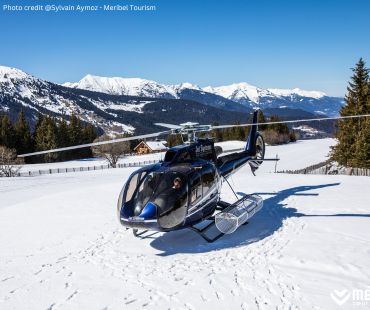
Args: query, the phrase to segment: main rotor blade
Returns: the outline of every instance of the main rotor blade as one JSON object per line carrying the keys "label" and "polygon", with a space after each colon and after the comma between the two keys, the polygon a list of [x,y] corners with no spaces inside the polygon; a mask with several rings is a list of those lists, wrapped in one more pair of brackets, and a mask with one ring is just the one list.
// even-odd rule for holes
{"label": "main rotor blade", "polygon": [[154,125],[155,125],[171,129],[178,129],[182,128],[181,126],[172,124],[162,123],[154,123]]}
{"label": "main rotor blade", "polygon": [[20,158],[26,157],[51,153],[54,153],[64,151],[77,149],[95,146],[122,142],[140,139],[142,139],[161,136],[162,135],[170,134],[172,132],[170,131],[162,131],[164,132],[159,132],[150,134],[135,136],[116,139],[85,144],[66,147],[36,152],[18,155],[18,157],[22,157]]}
{"label": "main rotor blade", "polygon": [[321,118],[301,119],[297,120],[277,121],[269,122],[257,123],[237,124],[231,125],[227,125],[211,126],[211,129],[221,129],[237,127],[246,127],[254,125],[270,125],[275,124],[294,123],[298,123],[316,121],[330,120],[347,119],[357,118],[368,117],[370,116],[370,114],[365,114],[361,115],[355,115],[345,116],[331,117]]}

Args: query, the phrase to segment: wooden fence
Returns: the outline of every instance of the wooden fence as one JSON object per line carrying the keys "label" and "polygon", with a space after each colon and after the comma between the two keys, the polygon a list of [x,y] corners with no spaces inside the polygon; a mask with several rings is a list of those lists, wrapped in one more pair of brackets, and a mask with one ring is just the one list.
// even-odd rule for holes
{"label": "wooden fence", "polygon": [[293,170],[289,170],[277,171],[277,173],[300,174],[306,174],[337,175],[343,175],[366,176],[370,176],[370,169],[360,168],[352,168],[338,167],[334,166],[332,162],[326,161],[313,165],[312,165],[303,169]]}
{"label": "wooden fence", "polygon": [[[112,169],[111,165],[106,164],[108,165],[102,165],[83,167],[56,168],[51,169],[36,170],[23,172],[19,172],[16,174],[20,177],[29,176],[50,175],[48,174],[66,173],[77,172],[90,171],[99,170]],[[157,163],[160,161],[158,160],[148,160],[148,161],[126,163],[122,163],[118,164],[116,168],[139,167],[146,165]]]}

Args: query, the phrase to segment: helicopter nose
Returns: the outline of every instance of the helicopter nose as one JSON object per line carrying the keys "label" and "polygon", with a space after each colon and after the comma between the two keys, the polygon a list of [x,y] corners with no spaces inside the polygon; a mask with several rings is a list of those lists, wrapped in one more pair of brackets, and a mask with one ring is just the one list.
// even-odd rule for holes
{"label": "helicopter nose", "polygon": [[154,219],[156,218],[157,208],[155,204],[151,202],[148,202],[145,206],[141,213],[140,213],[139,217],[144,219],[146,220],[150,219]]}

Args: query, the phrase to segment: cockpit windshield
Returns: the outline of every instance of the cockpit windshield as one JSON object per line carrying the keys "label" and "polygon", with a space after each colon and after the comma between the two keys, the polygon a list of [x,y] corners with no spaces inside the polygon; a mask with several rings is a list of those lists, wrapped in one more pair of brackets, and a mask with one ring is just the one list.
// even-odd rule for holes
{"label": "cockpit windshield", "polygon": [[[164,228],[170,228],[180,224],[183,220],[187,212],[187,177],[180,172],[172,171],[161,172],[155,171],[153,172],[147,172],[133,177],[127,188],[126,201],[131,200],[131,203],[134,209],[134,216],[139,216],[145,206],[149,201],[153,203],[157,206],[158,223]],[[132,194],[132,187],[137,187]]]}

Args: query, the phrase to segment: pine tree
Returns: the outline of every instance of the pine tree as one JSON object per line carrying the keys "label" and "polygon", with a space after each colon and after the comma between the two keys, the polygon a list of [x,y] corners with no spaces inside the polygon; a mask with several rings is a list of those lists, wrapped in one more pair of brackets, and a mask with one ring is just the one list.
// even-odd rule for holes
{"label": "pine tree", "polygon": [[[368,167],[368,159],[370,155],[368,151],[369,135],[370,134],[368,120],[359,118],[357,119],[346,119],[338,121],[336,137],[338,139],[338,143],[333,149],[331,155],[332,159],[336,160],[341,165],[355,167]],[[347,89],[348,92],[345,98],[346,103],[342,108],[340,112],[341,116],[345,116],[370,113],[369,102],[369,69],[366,68],[364,60],[361,57],[355,68],[352,69],[353,73]]]}
{"label": "pine tree", "polygon": [[32,151],[32,137],[29,125],[26,120],[25,115],[23,111],[22,110],[19,114],[18,119],[15,125],[15,138],[16,136],[15,149],[16,149],[18,154],[20,154],[27,153]]}
{"label": "pine tree", "polygon": [[[220,129],[216,129],[212,130],[211,134],[215,141],[215,142],[219,142],[223,141],[222,132],[222,130]],[[220,124],[216,122],[215,122],[211,125],[213,126],[217,126]]]}
{"label": "pine tree", "polygon": [[183,144],[183,140],[182,135],[178,134],[169,134],[167,138],[167,145],[168,147],[172,147],[174,146]]}
{"label": "pine tree", "polygon": [[[261,109],[260,111],[259,109],[257,117],[258,123],[265,123],[266,121],[266,119]],[[258,129],[261,131],[263,131],[267,129],[267,125],[258,125]]]}
{"label": "pine tree", "polygon": [[[35,144],[36,150],[40,151],[43,150],[47,150],[57,148],[57,128],[56,123],[54,119],[50,117],[42,117],[42,120],[40,124],[38,124],[37,130],[35,133]],[[58,153],[51,153],[43,156],[43,160],[46,162],[52,162],[58,159]]]}
{"label": "pine tree", "polygon": [[[83,130],[80,119],[76,116],[77,115],[72,114],[68,128],[68,132],[70,144],[71,146],[83,144]],[[71,156],[74,158],[81,158],[83,157],[83,153],[84,152],[79,149],[71,151]]]}
{"label": "pine tree", "polygon": [[8,148],[14,148],[16,143],[16,137],[14,128],[10,119],[8,115],[4,115],[1,120],[1,125],[0,138],[1,144],[7,147]]}
{"label": "pine tree", "polygon": [[[58,148],[70,146],[70,139],[68,125],[65,119],[63,118],[57,125],[57,146]],[[63,151],[58,154],[59,159],[62,161],[73,159],[71,151]]]}
{"label": "pine tree", "polygon": [[355,152],[356,155],[354,161],[354,166],[357,167],[370,169],[370,118],[366,118],[361,124],[362,127],[356,139]]}
{"label": "pine tree", "polygon": [[[268,125],[268,129],[271,129],[275,131],[279,134],[282,135],[287,134],[285,135],[289,135],[289,127],[285,124],[279,123],[281,124],[274,124]],[[270,119],[270,122],[278,122],[282,120],[276,115],[272,115]]]}
{"label": "pine tree", "polygon": [[[84,127],[82,132],[83,138],[83,143],[85,144],[92,143],[97,137],[97,135],[96,130],[94,126],[90,124],[88,124],[85,128]],[[92,149],[90,148],[86,148],[82,149],[82,157],[84,158],[88,158],[93,156]]]}

